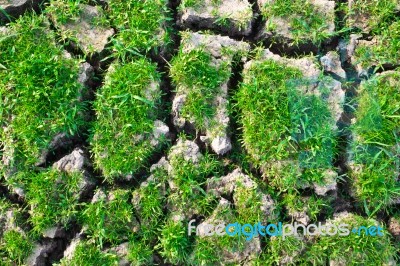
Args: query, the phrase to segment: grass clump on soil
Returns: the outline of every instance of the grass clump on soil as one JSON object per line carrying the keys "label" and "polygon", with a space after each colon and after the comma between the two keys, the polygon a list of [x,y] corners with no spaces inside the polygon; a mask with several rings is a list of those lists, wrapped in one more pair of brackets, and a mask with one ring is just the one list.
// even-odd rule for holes
{"label": "grass clump on soil", "polygon": [[[192,248],[192,241],[188,234],[187,229],[188,219],[194,215],[208,216],[217,204],[215,197],[204,190],[205,184],[208,177],[220,175],[221,166],[214,156],[207,154],[203,156],[199,156],[198,161],[194,162],[185,158],[183,154],[169,154],[169,162],[172,169],[169,176],[169,183],[174,185],[168,189],[167,206],[170,207],[165,224],[161,228],[161,232],[159,235],[159,243],[157,246],[157,251],[166,258],[169,263],[177,264],[187,262]],[[185,148],[182,152],[186,152],[186,146],[182,146]],[[174,218],[181,217],[178,219]]]}
{"label": "grass clump on soil", "polygon": [[294,212],[304,212],[310,219],[310,220],[315,222],[321,214],[326,214],[329,218],[333,213],[332,202],[332,198],[319,197],[315,195],[312,195],[308,197],[301,197],[301,193],[288,193],[283,196],[283,202],[282,202],[289,211],[289,213]]}
{"label": "grass clump on soil", "polygon": [[57,266],[89,266],[96,265],[109,266],[113,266],[118,265],[119,260],[117,256],[114,254],[102,252],[97,246],[92,243],[85,241],[81,241],[83,242],[78,243],[71,258],[63,258]]}
{"label": "grass clump on soil", "polygon": [[382,74],[374,77],[370,80],[362,83],[360,92],[357,98],[358,102],[358,108],[356,112],[356,121],[352,127],[354,134],[354,138],[351,147],[351,153],[353,157],[354,167],[352,177],[355,195],[358,200],[365,208],[367,214],[371,215],[381,209],[386,209],[396,199],[400,199],[400,181],[398,180],[399,158],[399,137],[400,129],[399,84],[400,72],[395,71]]}
{"label": "grass clump on soil", "polygon": [[121,244],[122,241],[127,240],[134,235],[137,230],[138,224],[134,215],[134,210],[132,205],[129,201],[130,191],[118,189],[111,192],[105,193],[101,191],[97,193],[98,197],[96,201],[86,204],[86,205],[79,218],[80,223],[86,226],[87,233],[91,239],[93,239],[97,246],[103,247],[105,243],[109,243],[113,245]]}
{"label": "grass clump on soil", "polygon": [[0,97],[1,101],[0,118],[0,142],[3,147],[3,153],[5,165],[1,166],[3,174],[10,177],[17,170],[25,178],[19,179],[14,177],[6,179],[9,185],[26,186],[31,180],[34,175],[31,174],[35,165],[39,162],[44,151],[51,149],[51,142],[58,134],[64,134],[68,137],[79,135],[79,132],[87,126],[83,113],[86,109],[86,103],[79,100],[84,92],[83,85],[78,82],[79,64],[78,60],[66,58],[63,49],[55,43],[53,33],[49,30],[46,18],[41,15],[28,14],[11,23],[5,35],[0,33],[0,59],[2,67],[0,71]]}
{"label": "grass clump on soil", "polygon": [[33,248],[33,238],[25,233],[21,228],[26,226],[26,222],[24,221],[24,217],[22,213],[22,209],[16,205],[11,203],[5,199],[0,199],[0,265],[15,265],[12,263],[17,263],[18,265],[22,265],[24,261],[30,253]]}
{"label": "grass clump on soil", "polygon": [[191,246],[191,242],[187,230],[187,223],[180,221],[175,221],[171,219],[168,219],[161,229],[159,233],[159,243],[156,248],[160,249],[159,253],[165,258],[167,262],[174,264],[179,264],[187,262],[188,258],[190,254]]}
{"label": "grass clump on soil", "polygon": [[[248,249],[251,242],[255,242],[255,246],[257,246],[258,239],[253,239],[248,242],[245,236],[231,236],[225,235],[221,236],[217,236],[213,236],[197,237],[193,245],[194,245],[193,253],[191,255],[189,259],[192,265],[237,265],[238,261],[233,258],[226,258],[229,257],[234,257],[234,253],[244,253]],[[253,258],[247,258],[250,262]],[[221,256],[222,253],[225,256]]]}
{"label": "grass clump on soil", "polygon": [[102,8],[99,6],[90,6],[88,0],[76,0],[72,1],[66,0],[60,1],[51,1],[45,11],[52,21],[64,41],[68,44],[72,41],[74,45],[77,45],[86,55],[90,55],[96,52],[101,52],[104,47],[107,43],[107,37],[111,36],[113,32],[110,28],[110,24],[106,15]]}
{"label": "grass clump on soil", "polygon": [[30,237],[18,230],[11,229],[6,231],[3,235],[0,241],[0,262],[5,263],[4,265],[16,265],[12,263],[16,263],[19,265],[23,265],[24,261],[30,254],[33,248],[33,244]]}
{"label": "grass clump on soil", "polygon": [[131,54],[146,53],[153,49],[156,49],[167,46],[171,41],[170,29],[168,29],[167,24],[171,19],[170,12],[167,7],[167,0],[146,0],[130,1],[118,0],[116,1],[111,1],[108,4],[107,13],[112,25],[117,29],[118,33],[115,37],[114,42],[114,48],[119,56],[125,57],[126,54]]}
{"label": "grass clump on soil", "polygon": [[33,226],[33,232],[40,235],[45,230],[56,225],[67,226],[68,222],[76,218],[79,193],[81,182],[83,178],[83,174],[78,172],[70,173],[61,172],[54,170],[49,170],[31,174],[32,181],[28,186],[26,198],[30,207],[30,220]]}
{"label": "grass clump on soil", "polygon": [[239,121],[243,129],[242,142],[255,166],[260,167],[265,177],[272,178],[271,184],[283,190],[295,189],[312,182],[321,183],[324,176],[323,171],[331,168],[336,146],[335,133],[332,126],[334,122],[326,102],[321,98],[313,94],[304,94],[295,88],[309,85],[309,82],[303,78],[299,70],[285,66],[272,60],[260,61],[255,61],[246,72],[244,79],[235,97],[236,103],[234,107],[239,109]]}
{"label": "grass clump on soil", "polygon": [[[248,182],[237,181],[236,187],[233,193],[233,200],[234,204],[222,198],[218,206],[214,209],[212,213],[204,222],[213,224],[214,226],[222,223],[226,225],[237,223],[243,225],[247,224],[254,225],[260,223],[265,225],[271,222],[277,223],[277,210],[274,206],[272,210],[265,210],[270,207],[268,205],[269,197],[265,197],[264,190],[256,184],[249,186]],[[245,233],[238,228],[230,227],[230,232],[234,233],[235,229],[242,232],[231,235],[226,234],[222,236],[217,235],[207,236],[197,236],[193,244],[193,251],[190,258],[191,265],[205,265],[209,264],[222,265],[237,265],[234,263],[244,263],[238,260],[237,254],[250,254],[241,256],[246,257],[246,261],[251,261],[256,258],[258,252],[261,251],[260,246],[260,242],[263,236],[256,234],[252,236],[249,228],[245,229]],[[270,204],[274,204],[271,200]],[[251,248],[252,252],[248,252]]]}
{"label": "grass clump on soil", "polygon": [[246,6],[241,6],[240,11],[235,10],[233,13],[231,10],[223,10],[226,4],[222,1],[209,1],[187,0],[182,0],[179,6],[179,10],[182,11],[188,8],[192,8],[196,12],[199,14],[208,13],[214,18],[214,22],[212,22],[218,26],[227,27],[235,27],[240,30],[244,29],[249,26],[249,24],[253,18],[253,14],[252,9],[250,3]]}
{"label": "grass clump on soil", "polygon": [[267,25],[266,30],[273,31],[277,30],[277,25],[281,19],[285,20],[285,24],[289,24],[289,30],[293,40],[293,44],[296,45],[304,43],[311,42],[315,44],[319,44],[333,35],[329,31],[330,26],[328,22],[334,20],[334,18],[322,13],[322,10],[308,1],[295,0],[295,1],[278,0],[276,1],[269,1],[260,7],[262,16],[267,20]]}
{"label": "grass clump on soil", "polygon": [[347,13],[347,27],[361,27],[360,23],[364,25],[367,30],[374,34],[379,34],[383,30],[388,27],[391,23],[397,19],[397,14],[400,10],[400,7],[397,0],[353,0],[349,6],[346,11]]}
{"label": "grass clump on soil", "polygon": [[[334,261],[339,262],[345,265],[382,265],[389,264],[396,256],[396,251],[390,239],[390,235],[384,226],[371,219],[364,218],[360,216],[352,215],[352,216],[340,219],[333,220],[332,223],[337,225],[342,224],[348,224],[348,228],[351,233],[347,236],[334,235],[332,236],[320,236],[315,239],[309,249],[302,256],[305,262],[315,265],[324,265],[328,261]],[[377,226],[379,225],[382,229],[383,236],[376,236],[366,235],[364,229],[360,229],[363,226],[368,228],[371,226]],[[360,235],[356,233],[351,232],[353,228],[359,228]]]}
{"label": "grass clump on soil", "polygon": [[182,108],[181,115],[189,121],[193,121],[199,130],[204,130],[210,126],[208,122],[216,115],[216,107],[213,101],[220,90],[220,86],[227,81],[230,75],[230,66],[227,62],[217,65],[213,62],[212,55],[203,48],[196,48],[188,52],[181,49],[178,54],[172,59],[170,72],[173,82],[176,86],[177,93],[186,94],[185,104]]}
{"label": "grass clump on soil", "polygon": [[[78,83],[79,61],[65,57],[63,49],[54,42],[54,35],[48,28],[48,23],[44,16],[28,14],[21,17],[14,23],[10,24],[9,33],[5,35],[0,34],[0,58],[1,64],[0,77],[2,81],[0,85],[1,104],[0,119],[0,143],[5,146],[4,153],[10,161],[7,168],[11,169],[28,171],[37,163],[42,152],[48,149],[53,138],[60,133],[64,133],[68,136],[77,135],[79,131],[85,127],[85,120],[82,113],[86,108],[86,103],[78,100],[83,91],[82,85]],[[30,175],[26,175],[27,181],[31,179]]]}
{"label": "grass clump on soil", "polygon": [[172,190],[168,197],[168,203],[182,213],[189,209],[195,213],[205,215],[211,211],[215,205],[215,198],[204,191],[204,185],[208,177],[219,174],[220,169],[220,165],[214,156],[207,154],[201,158],[198,164],[188,161],[179,156],[173,158],[170,162],[173,169],[173,173],[170,178],[176,187],[177,188]]}
{"label": "grass clump on soil", "polygon": [[365,67],[369,67],[374,66],[378,69],[383,66],[391,65],[396,66],[400,64],[400,20],[397,20],[389,26],[382,29],[379,33],[379,35],[375,35],[370,45],[360,45],[356,47],[355,54],[356,61]]}
{"label": "grass clump on soil", "polygon": [[121,63],[111,66],[112,69],[108,72],[104,86],[97,92],[97,96],[94,102],[94,108],[96,112],[97,119],[94,124],[91,141],[92,151],[94,155],[95,165],[102,170],[104,177],[110,182],[118,177],[125,176],[136,173],[145,166],[149,158],[152,156],[159,146],[160,142],[164,142],[163,138],[156,139],[153,135],[154,123],[158,115],[157,110],[161,100],[161,92],[159,88],[160,76],[156,69],[156,65],[143,58],[131,62]]}
{"label": "grass clump on soil", "polygon": [[49,6],[45,10],[54,17],[56,21],[64,24],[70,21],[78,20],[80,15],[83,10],[83,6],[84,4],[88,4],[90,2],[87,0],[74,0],[70,1],[66,0],[63,0],[59,1],[50,1],[50,2]]}
{"label": "grass clump on soil", "polygon": [[[301,237],[289,236],[284,238],[280,237],[272,237],[265,250],[258,260],[259,265],[273,265],[285,262],[294,265],[324,265],[338,263],[345,265],[383,265],[390,264],[396,257],[396,250],[394,246],[391,242],[389,234],[383,226],[374,220],[353,215],[328,220],[324,227],[328,224],[335,225],[338,229],[340,224],[347,224],[344,228],[348,229],[348,235],[316,235],[305,238]],[[366,235],[363,226],[367,228],[379,225],[382,229],[383,236],[378,236]],[[299,229],[299,235],[302,235],[302,229]],[[351,232],[356,227],[356,233]],[[335,229],[329,229],[330,233]],[[341,228],[339,232],[345,232]],[[360,236],[357,232],[360,231]],[[374,232],[377,233],[378,229]]]}
{"label": "grass clump on soil", "polygon": [[152,174],[153,179],[146,181],[146,184],[132,192],[133,196],[132,202],[140,223],[140,229],[134,237],[129,241],[128,254],[128,259],[136,265],[152,264],[154,249],[157,242],[159,229],[164,223],[164,207],[166,202],[165,193],[165,177],[168,175],[165,169],[157,168]]}

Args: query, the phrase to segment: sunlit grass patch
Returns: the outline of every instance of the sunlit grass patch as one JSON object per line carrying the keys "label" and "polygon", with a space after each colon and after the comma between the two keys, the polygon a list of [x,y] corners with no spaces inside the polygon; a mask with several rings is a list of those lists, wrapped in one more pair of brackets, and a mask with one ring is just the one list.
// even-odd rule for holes
{"label": "sunlit grass patch", "polygon": [[171,66],[171,73],[172,79],[176,87],[177,93],[186,94],[185,104],[181,111],[182,117],[193,122],[199,130],[204,130],[213,123],[208,122],[215,116],[217,108],[213,102],[215,98],[220,92],[220,86],[227,81],[230,75],[230,62],[224,62],[220,65],[213,62],[211,54],[203,48],[199,48],[188,51],[180,50],[177,56],[172,59]]}
{"label": "sunlit grass patch", "polygon": [[[396,256],[396,250],[391,242],[389,234],[383,225],[374,220],[355,215],[350,215],[347,217],[340,217],[330,222],[338,226],[341,224],[348,224],[348,228],[350,232],[349,236],[342,236],[338,235],[330,236],[320,236],[316,238],[310,248],[302,256],[306,262],[316,265],[322,265],[328,260],[332,262],[342,263],[346,265],[354,265],[358,264],[371,265],[373,264],[378,265],[393,263]],[[363,226],[368,229],[371,226],[379,226],[382,228],[381,232],[383,236],[378,236],[366,235],[364,228],[356,231],[361,233],[360,234],[351,232],[352,228],[360,228]]]}
{"label": "sunlit grass patch", "polygon": [[284,37],[289,38],[294,45],[311,42],[318,45],[319,44],[333,36],[334,32],[334,15],[333,8],[331,11],[329,8],[330,3],[325,3],[324,7],[318,4],[312,3],[314,1],[301,1],[297,0],[293,1],[278,0],[276,1],[259,1],[261,13],[266,21],[266,30],[278,33],[280,32],[285,34],[287,36],[275,36],[278,38]]}
{"label": "sunlit grass patch", "polygon": [[134,55],[140,53],[146,53],[153,49],[158,49],[168,45],[171,41],[170,29],[166,26],[171,19],[170,12],[167,7],[167,0],[146,0],[130,1],[118,0],[116,1],[110,1],[108,4],[107,13],[113,26],[118,30],[118,33],[114,39],[114,49],[117,53],[119,55],[123,57],[128,54]]}
{"label": "sunlit grass patch", "polygon": [[107,243],[114,245],[121,244],[124,240],[126,241],[135,234],[139,225],[134,215],[134,209],[132,205],[129,201],[130,192],[127,190],[120,190],[109,191],[105,193],[101,191],[97,191],[97,199],[90,203],[86,204],[84,210],[80,213],[79,222],[86,226],[86,231],[90,238],[93,239],[97,246],[102,247]]}
{"label": "sunlit grass patch", "polygon": [[6,199],[2,198],[0,201],[0,265],[12,265],[12,263],[18,263],[18,265],[22,265],[24,261],[30,254],[33,248],[33,242],[36,239],[24,232],[22,228],[25,229],[27,224],[21,208],[17,205],[10,202]]}
{"label": "sunlit grass patch", "polygon": [[102,52],[108,42],[108,38],[115,32],[110,28],[110,24],[106,15],[100,6],[89,6],[90,1],[85,0],[85,1],[78,0],[72,1],[65,0],[61,1],[50,1],[49,5],[45,10],[46,13],[50,18],[57,29],[63,41],[72,42],[80,48],[82,49],[83,53],[90,55],[96,52]]}
{"label": "sunlit grass patch", "polygon": [[104,252],[98,247],[92,243],[85,241],[80,241],[77,245],[74,252],[70,258],[63,258],[58,265],[63,266],[88,266],[92,265],[113,266],[118,265],[118,261],[119,261],[118,257],[114,254]]}
{"label": "sunlit grass patch", "polygon": [[165,140],[165,136],[156,136],[153,132],[161,99],[161,91],[159,87],[160,75],[156,70],[156,65],[150,62],[146,59],[142,58],[132,62],[122,63],[117,63],[112,65],[106,77],[104,86],[97,92],[97,96],[94,102],[94,107],[97,119],[94,124],[91,141],[93,155],[96,166],[101,169],[106,179],[110,182],[116,178],[136,173],[145,166],[149,159]]}
{"label": "sunlit grass patch", "polygon": [[23,265],[24,261],[30,254],[33,248],[33,243],[29,237],[22,232],[15,230],[9,230],[4,233],[2,238],[0,241],[0,258],[1,258],[0,262],[5,263],[5,265],[14,265],[11,263],[18,263],[18,265]]}
{"label": "sunlit grass patch", "polygon": [[268,59],[261,61],[253,61],[245,73],[244,80],[235,96],[236,104],[235,108],[239,109],[239,118],[243,131],[242,142],[254,164],[262,169],[264,176],[271,180],[271,184],[284,190],[299,188],[310,183],[321,182],[324,176],[323,172],[332,167],[333,159],[336,153],[336,133],[333,126],[335,124],[326,101],[319,96],[303,92],[297,89],[312,85],[312,81],[304,77],[298,69]]}
{"label": "sunlit grass patch", "polygon": [[184,213],[190,210],[190,213],[195,213],[204,215],[210,213],[215,205],[215,199],[212,195],[208,194],[204,191],[204,185],[208,177],[219,174],[220,168],[220,164],[213,155],[207,154],[201,158],[198,164],[186,160],[180,156],[175,157],[170,160],[170,163],[173,168],[173,172],[171,176],[171,180],[176,188],[173,188],[168,197],[168,204],[180,212]]}
{"label": "sunlit grass patch", "polygon": [[399,151],[399,126],[400,120],[399,91],[398,80],[400,76],[399,72],[388,72],[374,77],[370,80],[362,83],[358,98],[358,108],[356,112],[356,121],[352,126],[354,134],[350,152],[353,162],[353,171],[352,176],[355,196],[365,208],[367,214],[372,214],[381,209],[386,209],[396,199],[400,199],[400,183],[398,179],[399,163],[398,159]]}
{"label": "sunlit grass patch", "polygon": [[382,67],[386,67],[389,65],[396,66],[400,64],[400,19],[387,27],[380,29],[379,34],[375,35],[374,36],[371,42],[363,42],[357,46],[355,52],[354,57],[354,61],[360,64],[364,67],[375,67],[376,70]]}
{"label": "sunlit grass patch", "polygon": [[0,141],[4,147],[4,153],[7,159],[7,168],[1,170],[10,173],[10,169],[19,170],[29,170],[37,163],[44,150],[48,149],[52,140],[57,134],[64,133],[68,136],[77,135],[86,125],[83,113],[86,108],[86,103],[79,100],[84,90],[83,85],[78,82],[79,60],[65,58],[63,48],[55,44],[54,35],[48,28],[48,23],[44,16],[27,14],[10,25],[9,34],[0,36],[0,60],[3,67],[0,71],[0,77],[2,81],[0,85],[0,91],[2,106],[0,114],[1,118]]}
{"label": "sunlit grass patch", "polygon": [[47,229],[54,226],[60,226],[67,227],[69,222],[70,222],[76,218],[80,187],[83,177],[82,173],[66,173],[53,170],[48,170],[37,173],[31,173],[29,179],[33,180],[28,186],[26,198],[30,207],[30,220],[33,226],[33,232],[39,235]]}
{"label": "sunlit grass patch", "polygon": [[400,6],[397,0],[385,0],[381,1],[377,0],[355,0],[353,1],[349,1],[346,11],[347,12],[346,21],[348,27],[355,27],[360,29],[365,32],[379,33],[380,32],[389,26],[392,22],[396,20],[396,15],[400,10]]}

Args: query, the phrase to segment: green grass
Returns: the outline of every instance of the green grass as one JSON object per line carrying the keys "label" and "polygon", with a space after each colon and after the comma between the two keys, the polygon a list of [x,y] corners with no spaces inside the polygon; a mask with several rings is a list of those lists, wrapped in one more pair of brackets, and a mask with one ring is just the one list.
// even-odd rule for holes
{"label": "green grass", "polygon": [[[209,13],[213,17],[215,25],[227,28],[232,27],[238,28],[240,30],[246,29],[253,17],[252,7],[250,3],[244,10],[243,8],[240,13],[239,10],[235,10],[235,12],[230,12],[232,11],[222,9],[222,13],[219,8],[224,5],[223,1],[217,0],[210,1],[212,5],[207,5],[206,5],[204,1],[192,0],[182,0],[179,6],[178,10],[182,12],[186,9],[190,8],[196,12],[201,15],[205,12]],[[210,11],[209,7],[211,6],[212,8]]]}
{"label": "green grass", "polygon": [[334,220],[330,223],[337,225],[342,224],[348,224],[351,232],[352,228],[363,226],[367,227],[380,225],[383,229],[383,236],[367,236],[363,233],[360,235],[351,233],[347,236],[341,236],[337,235],[331,236],[317,236],[307,239],[301,239],[291,236],[284,239],[280,237],[272,237],[265,250],[258,260],[258,265],[277,265],[289,255],[293,260],[292,265],[326,265],[334,261],[342,263],[344,265],[385,265],[392,259],[396,259],[396,251],[394,245],[391,243],[389,234],[383,226],[374,220],[355,215]]}
{"label": "green grass", "polygon": [[67,42],[72,41],[78,45],[86,55],[90,55],[96,52],[96,48],[91,44],[91,39],[85,35],[86,31],[82,31],[88,26],[84,27],[81,24],[88,23],[93,30],[97,30],[96,35],[98,31],[105,30],[110,27],[110,23],[105,13],[100,6],[96,6],[97,11],[97,16],[94,16],[87,12],[85,6],[89,4],[89,0],[63,0],[61,1],[50,1],[49,5],[45,10],[46,14],[50,17],[60,34],[62,39]]}
{"label": "green grass", "polygon": [[361,171],[353,171],[352,178],[356,197],[365,208],[366,212],[370,215],[381,209],[386,209],[393,199],[400,197],[400,183],[396,181],[398,173],[398,157],[399,151],[396,147],[399,143],[399,135],[400,131],[399,126],[400,121],[399,104],[399,87],[397,82],[400,77],[399,72],[393,72],[372,78],[372,79],[363,83],[358,98],[358,108],[356,112],[357,121],[352,127],[355,137],[351,146],[351,151],[354,163],[361,166]]}
{"label": "green grass", "polygon": [[140,217],[141,229],[139,233],[144,240],[152,240],[154,237],[157,230],[158,226],[162,223],[164,214],[165,196],[162,191],[162,184],[157,181],[150,181],[146,186],[143,186],[133,192],[133,197],[138,199],[134,204],[135,211]]}
{"label": "green grass", "polygon": [[328,31],[329,27],[328,21],[333,21],[334,18],[329,18],[324,14],[315,6],[308,1],[295,0],[295,1],[278,0],[269,2],[260,7],[261,13],[265,20],[268,20],[266,30],[270,30],[275,31],[277,26],[274,21],[274,18],[287,20],[289,25],[288,26],[293,39],[293,44],[297,45],[303,43],[311,42],[315,44],[319,44],[323,41],[329,38],[333,34]]}
{"label": "green grass", "polygon": [[258,265],[277,265],[288,256],[293,258],[292,265],[296,265],[300,264],[301,260],[300,253],[305,249],[306,245],[304,241],[293,236],[289,236],[284,239],[280,237],[271,237],[270,241],[264,252],[260,257],[258,261]]}
{"label": "green grass", "polygon": [[301,193],[288,193],[283,196],[283,200],[282,202],[289,211],[302,212],[304,211],[308,216],[312,222],[316,222],[319,215],[324,214],[329,218],[333,213],[332,202],[332,198],[327,198],[319,197],[312,195],[309,197],[301,197]]}
{"label": "green grass", "polygon": [[[396,250],[390,241],[390,237],[386,229],[382,224],[378,224],[384,228],[382,236],[367,236],[362,233],[360,236],[356,234],[352,234],[343,237],[337,235],[333,236],[322,236],[318,238],[303,256],[304,260],[315,265],[325,265],[327,260],[338,260],[347,265],[386,265],[391,259],[395,258]],[[333,222],[335,224],[345,223],[349,224],[349,228],[364,226],[368,227],[378,225],[376,221],[358,216],[353,216],[353,217],[341,219]]]}
{"label": "green grass", "polygon": [[131,263],[132,261],[132,265],[151,265],[153,262],[153,246],[150,244],[143,241],[139,241],[131,240],[129,244],[129,249],[127,258]]}
{"label": "green grass", "polygon": [[118,265],[119,260],[117,256],[113,254],[103,252],[97,247],[93,244],[89,242],[80,242],[77,246],[75,250],[71,259],[70,260],[62,259],[58,265],[63,266],[90,266],[95,265],[110,266],[114,266]]}
{"label": "green grass", "polygon": [[140,265],[151,264],[153,256],[154,247],[157,242],[160,227],[162,227],[165,221],[164,210],[165,203],[166,203],[164,182],[166,182],[165,178],[167,174],[166,170],[159,168],[152,173],[153,180],[147,181],[146,185],[141,186],[133,192],[133,206],[138,217],[139,217],[140,229],[135,236],[130,239],[129,244],[128,259],[135,265]]}
{"label": "green grass", "polygon": [[9,230],[4,233],[2,238],[0,242],[0,262],[5,263],[5,265],[14,265],[11,263],[16,263],[19,265],[23,265],[24,261],[30,254],[33,248],[33,244],[30,238],[24,234],[19,231],[15,230]]}
{"label": "green grass", "polygon": [[134,55],[140,53],[146,53],[153,49],[156,50],[164,46],[168,46],[171,42],[170,29],[166,26],[171,19],[170,11],[167,8],[167,1],[163,0],[146,0],[130,1],[119,0],[108,3],[107,13],[111,23],[118,31],[118,33],[113,40],[114,46],[113,48],[120,57],[124,58],[129,54]]}
{"label": "green grass", "polygon": [[[97,202],[86,204],[84,209],[80,215],[79,219],[80,223],[86,225],[89,238],[93,239],[97,246],[103,247],[105,243],[109,243],[113,245],[121,244],[123,240],[127,240],[135,234],[136,227],[139,226],[134,215],[134,210],[132,205],[129,201],[129,191],[119,189],[107,193],[105,198],[101,197]],[[111,199],[109,198],[111,194],[113,195]]]}
{"label": "green grass", "polygon": [[355,54],[355,61],[360,64],[364,67],[370,67],[374,66],[376,70],[387,64],[397,66],[400,62],[400,24],[400,20],[397,20],[387,27],[381,28],[378,35],[373,37],[377,40],[371,45],[360,45],[356,47]]}
{"label": "green grass", "polygon": [[389,26],[393,21],[397,19],[395,14],[399,11],[396,10],[397,0],[354,0],[352,6],[347,8],[347,27],[353,27],[355,22],[352,18],[352,16],[356,16],[365,17],[366,21],[367,31],[371,31],[373,33],[378,33]]}
{"label": "green grass", "polygon": [[[219,174],[220,165],[214,156],[207,154],[202,157],[197,163],[185,160],[181,154],[170,154],[169,162],[173,169],[170,173],[165,169],[159,168],[152,173],[153,180],[133,192],[134,204],[135,210],[139,217],[141,225],[140,229],[130,242],[129,254],[129,258],[132,262],[137,264],[144,263],[150,263],[152,257],[150,255],[154,252],[158,252],[167,258],[168,262],[175,263],[186,262],[189,256],[190,242],[187,236],[187,227],[184,222],[178,222],[172,221],[172,216],[176,214],[187,215],[187,212],[206,215],[210,213],[215,205],[215,198],[207,194],[203,189],[207,177]],[[177,188],[171,188],[164,190],[163,185],[168,180],[172,181]],[[173,209],[164,210],[165,206],[173,206]]]}
{"label": "green grass", "polygon": [[[161,90],[159,89],[160,75],[156,70],[156,65],[143,58],[131,62],[114,64],[111,71],[107,74],[104,86],[98,90],[94,103],[97,119],[93,125],[91,143],[92,150],[96,167],[102,170],[103,174],[107,181],[111,182],[116,178],[136,173],[146,165],[149,158],[156,152],[160,145],[155,145],[151,143],[154,124],[158,114],[158,109],[161,99]],[[162,137],[158,141],[164,144],[165,140]]]}
{"label": "green grass", "polygon": [[172,190],[168,197],[169,204],[183,213],[188,211],[204,215],[210,213],[215,205],[215,198],[211,195],[206,193],[203,188],[208,177],[219,175],[221,170],[219,160],[218,162],[213,155],[207,154],[201,158],[198,164],[185,160],[183,157],[179,156],[173,157],[170,161],[170,163],[173,168],[173,172],[170,177],[178,189]]}
{"label": "green grass", "polygon": [[73,21],[77,21],[83,9],[83,5],[89,3],[89,1],[87,0],[63,0],[61,1],[50,1],[50,3],[46,10],[57,22],[64,24]]}
{"label": "green grass", "polygon": [[[292,68],[270,60],[264,61],[256,61],[245,73],[244,80],[235,96],[236,103],[233,107],[239,109],[238,118],[243,131],[242,142],[254,165],[261,168],[265,176],[271,178],[272,185],[282,190],[295,189],[300,187],[306,183],[315,182],[321,182],[323,178],[323,171],[332,167],[332,163],[336,150],[335,132],[332,126],[334,124],[332,116],[324,100],[314,95],[304,95],[296,89],[299,85],[303,86],[311,84],[303,78],[299,70]],[[277,160],[282,162],[277,164]]]}
{"label": "green grass", "polygon": [[[246,236],[243,235],[239,236],[238,235],[234,236],[225,235],[221,236],[214,235],[210,236],[196,237],[195,241],[193,244],[193,252],[189,259],[190,265],[235,265],[240,262],[234,259],[234,254],[240,253],[245,251],[248,245],[253,242],[257,243],[257,239],[250,240],[250,242],[246,241]],[[221,220],[226,225],[237,222],[242,224],[252,224],[264,221],[271,217],[263,217],[260,209],[259,200],[253,191],[250,189],[244,193],[244,188],[236,192],[241,195],[235,198],[235,205],[218,205],[213,212],[211,216],[211,223],[215,225],[219,224]],[[250,194],[252,194],[250,197],[246,197]]]}
{"label": "green grass", "polygon": [[23,262],[30,253],[33,247],[33,242],[35,238],[31,236],[26,234],[21,228],[25,228],[27,224],[21,208],[19,208],[17,204],[13,204],[4,198],[0,198],[0,265],[14,265],[11,263],[16,263],[21,266]]}
{"label": "green grass", "polygon": [[83,179],[83,175],[79,172],[70,174],[59,172],[55,170],[47,170],[35,174],[33,173],[29,175],[32,180],[28,187],[26,198],[31,210],[30,222],[33,224],[33,232],[40,235],[45,230],[58,225],[67,227],[68,223],[76,218],[79,192],[80,188],[80,183]]}
{"label": "green grass", "polygon": [[275,208],[269,215],[262,211],[263,199],[263,194],[268,194],[263,190],[255,183],[252,187],[246,187],[246,185],[239,181],[233,196],[233,200],[235,204],[236,218],[239,223],[246,224],[246,223],[253,224],[260,222],[272,221],[276,219],[277,211]]}
{"label": "green grass", "polygon": [[169,263],[176,264],[186,263],[190,253],[190,249],[191,243],[187,231],[187,223],[182,222],[178,221],[176,222],[170,219],[160,228],[159,237],[159,243],[156,248],[160,249],[160,253]]}
{"label": "green grass", "polygon": [[181,116],[186,119],[194,122],[196,126],[199,130],[204,130],[214,124],[213,118],[216,113],[216,107],[212,100],[220,93],[220,86],[225,82],[227,82],[230,75],[230,63],[225,62],[217,66],[213,66],[212,55],[203,48],[197,48],[187,52],[180,48],[178,55],[174,57],[171,63],[170,74],[175,85],[177,94],[186,94],[185,104],[181,111]]}
{"label": "green grass", "polygon": [[[54,34],[46,28],[48,24],[44,16],[27,14],[10,25],[11,34],[4,36],[0,36],[0,60],[3,67],[0,71],[0,96],[1,100],[0,117],[1,124],[0,135],[0,141],[6,148],[5,153],[11,157],[12,162],[2,171],[7,172],[12,169],[31,171],[41,154],[49,145],[54,136],[59,133],[65,133],[69,135],[77,135],[81,129],[85,127],[85,121],[81,113],[86,109],[86,103],[78,101],[78,97],[82,95],[83,90],[82,85],[77,82],[79,60],[63,58],[63,49],[54,42]],[[25,182],[29,182],[30,178],[28,174]]]}

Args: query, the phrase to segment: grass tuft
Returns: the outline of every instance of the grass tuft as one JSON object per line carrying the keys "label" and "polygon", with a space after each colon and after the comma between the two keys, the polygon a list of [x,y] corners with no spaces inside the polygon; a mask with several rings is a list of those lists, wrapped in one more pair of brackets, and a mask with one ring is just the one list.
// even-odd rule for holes
{"label": "grass tuft", "polygon": [[[157,108],[159,107],[161,99],[161,92],[159,88],[160,75],[156,70],[156,65],[143,58],[135,61],[123,64],[124,63],[114,64],[106,77],[105,85],[97,92],[97,97],[94,103],[97,119],[93,125],[91,143],[95,163],[98,168],[101,169],[107,181],[111,182],[116,178],[136,173],[145,167],[149,159],[160,146],[151,142],[155,141],[153,134],[154,124],[158,114]],[[165,143],[165,140],[161,137],[157,142]]]}

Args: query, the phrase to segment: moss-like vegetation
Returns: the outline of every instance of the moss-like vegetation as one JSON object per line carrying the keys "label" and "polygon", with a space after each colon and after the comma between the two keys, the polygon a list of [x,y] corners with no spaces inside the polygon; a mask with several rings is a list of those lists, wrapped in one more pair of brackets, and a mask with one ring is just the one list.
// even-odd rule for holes
{"label": "moss-like vegetation", "polygon": [[148,160],[160,145],[154,145],[154,141],[164,143],[163,138],[155,140],[153,136],[154,121],[156,120],[161,98],[161,91],[159,88],[160,76],[156,69],[156,65],[143,58],[132,62],[114,64],[106,77],[105,85],[97,92],[97,97],[94,103],[97,119],[94,123],[91,142],[95,163],[98,168],[102,170],[105,178],[110,182],[118,177],[125,176],[136,173],[145,166]]}
{"label": "moss-like vegetation", "polygon": [[354,137],[351,150],[356,169],[360,166],[359,170],[354,169],[352,176],[356,196],[365,209],[368,214],[372,214],[381,209],[386,209],[395,199],[400,197],[400,185],[398,179],[399,131],[400,116],[399,109],[399,88],[398,81],[400,77],[399,72],[390,72],[375,77],[369,81],[363,83],[361,89],[358,99],[358,108],[356,112],[357,121],[353,126]]}
{"label": "moss-like vegetation", "polygon": [[86,108],[85,103],[78,100],[82,93],[82,86],[78,81],[78,67],[79,61],[72,59],[67,59],[62,48],[54,42],[55,35],[48,28],[48,23],[44,16],[32,15],[26,15],[10,25],[9,34],[5,35],[0,34],[0,59],[2,67],[0,74],[0,94],[1,101],[0,124],[0,142],[5,148],[4,152],[10,161],[7,168],[3,172],[11,169],[26,170],[31,169],[38,161],[43,150],[48,148],[52,139],[59,133],[64,133],[68,135],[76,135],[86,124],[81,112]]}

